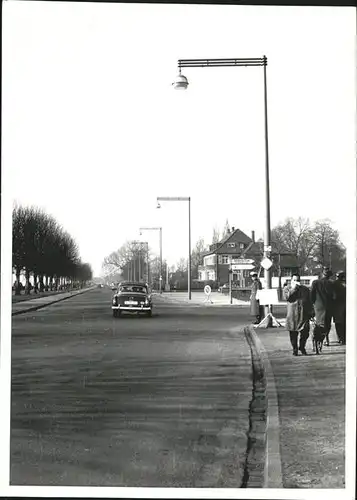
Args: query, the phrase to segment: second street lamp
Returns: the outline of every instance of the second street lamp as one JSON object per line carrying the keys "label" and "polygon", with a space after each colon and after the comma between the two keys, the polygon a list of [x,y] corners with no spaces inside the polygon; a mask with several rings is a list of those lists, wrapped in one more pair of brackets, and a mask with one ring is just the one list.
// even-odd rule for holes
{"label": "second street lamp", "polygon": [[[141,262],[142,250],[143,244],[147,244],[146,242],[142,242],[138,240],[132,240],[132,245],[134,245],[133,250],[132,256],[133,268],[133,281],[137,281],[136,277],[137,275],[138,274],[138,281],[142,280],[141,279]],[[136,271],[136,261],[138,261],[138,273]]]}
{"label": "second street lamp", "polygon": [[[263,66],[264,86],[264,117],[265,139],[265,221],[264,244],[264,258],[270,258],[271,252],[271,239],[270,216],[270,201],[269,178],[269,165],[268,142],[268,130],[267,107],[267,79],[266,75],[267,57],[263,56],[262,58],[245,58],[223,59],[188,59],[178,60],[179,74],[173,83],[174,88],[179,90],[181,89],[185,90],[188,86],[188,81],[186,77],[181,74],[181,68],[204,67],[238,67],[236,66],[246,67]],[[267,289],[271,289],[271,269],[265,269],[265,280]]]}
{"label": "second street lamp", "polygon": [[191,300],[191,209],[190,205],[191,199],[190,197],[157,197],[157,208],[161,208],[160,201],[188,201],[188,232],[189,230],[188,237],[189,250],[188,261],[188,299]]}
{"label": "second street lamp", "polygon": [[157,230],[159,231],[160,255],[160,267],[159,286],[159,291],[161,295],[162,293],[162,227],[141,227],[140,229],[139,227],[140,234],[142,231],[153,230]]}

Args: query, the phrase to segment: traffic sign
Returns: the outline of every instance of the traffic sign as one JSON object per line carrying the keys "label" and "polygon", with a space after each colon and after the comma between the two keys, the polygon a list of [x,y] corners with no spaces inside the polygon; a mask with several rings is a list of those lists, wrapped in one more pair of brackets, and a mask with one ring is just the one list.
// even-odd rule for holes
{"label": "traffic sign", "polygon": [[211,287],[208,285],[207,284],[204,288],[204,292],[206,295],[210,295],[211,293]]}
{"label": "traffic sign", "polygon": [[253,264],[232,264],[231,269],[234,270],[249,270],[254,269],[255,265]]}
{"label": "traffic sign", "polygon": [[273,263],[269,258],[264,258],[261,262],[261,266],[266,270],[268,270],[272,267]]}
{"label": "traffic sign", "polygon": [[232,264],[250,264],[254,263],[254,260],[252,259],[232,259]]}

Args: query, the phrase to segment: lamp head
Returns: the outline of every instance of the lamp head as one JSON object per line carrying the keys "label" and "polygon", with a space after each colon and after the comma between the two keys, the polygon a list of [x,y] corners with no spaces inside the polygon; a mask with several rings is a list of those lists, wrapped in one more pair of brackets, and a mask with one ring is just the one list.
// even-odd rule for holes
{"label": "lamp head", "polygon": [[187,89],[187,88],[189,84],[187,78],[183,75],[182,75],[180,71],[179,75],[177,75],[173,83],[171,84],[173,85],[175,89],[181,90],[183,89]]}

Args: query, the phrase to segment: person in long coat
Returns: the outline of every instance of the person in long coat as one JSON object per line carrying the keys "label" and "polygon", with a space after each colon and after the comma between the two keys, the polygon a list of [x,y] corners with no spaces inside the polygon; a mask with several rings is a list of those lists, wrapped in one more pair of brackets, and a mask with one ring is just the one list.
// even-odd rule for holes
{"label": "person in long coat", "polygon": [[314,281],[311,286],[311,299],[314,306],[316,325],[320,332],[326,336],[326,345],[329,345],[329,340],[328,336],[330,331],[335,298],[336,296],[334,284],[331,280],[332,273],[328,267],[324,267],[321,278]]}
{"label": "person in long coat", "polygon": [[335,290],[335,299],[333,307],[333,317],[338,338],[340,344],[345,345],[346,341],[346,289],[345,274],[343,271],[339,271],[336,275],[336,281],[334,282]]}
{"label": "person in long coat", "polygon": [[257,297],[258,290],[262,290],[262,285],[259,279],[258,278],[258,273],[254,272],[252,274],[251,272],[252,279],[253,281],[251,286],[250,305],[250,312],[253,317],[255,317],[256,321],[252,324],[259,324],[261,320],[262,311],[262,307],[260,306],[259,301]]}
{"label": "person in long coat", "polygon": [[[300,283],[300,277],[298,274],[294,274],[291,279],[291,284],[286,285],[283,289],[283,293],[284,297],[287,302],[287,307],[286,328],[289,332],[290,340],[293,350],[293,355],[297,357],[299,349],[303,355],[307,355],[306,348],[306,344],[309,337],[310,329],[310,320],[314,315],[314,311],[310,295],[310,289]],[[298,345],[298,337],[300,333],[299,346]]]}

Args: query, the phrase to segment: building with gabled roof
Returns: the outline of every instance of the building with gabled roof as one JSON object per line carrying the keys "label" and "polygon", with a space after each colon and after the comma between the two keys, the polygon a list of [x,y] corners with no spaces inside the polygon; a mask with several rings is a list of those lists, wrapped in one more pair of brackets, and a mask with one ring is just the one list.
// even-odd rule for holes
{"label": "building with gabled roof", "polygon": [[[232,259],[249,259],[253,260],[252,269],[245,269],[232,272],[232,278],[233,282],[238,283],[240,287],[250,286],[251,282],[251,278],[250,274],[253,270],[262,275],[263,271],[260,264],[263,258],[264,243],[260,241],[255,241],[255,233],[253,230],[250,238],[244,232],[239,229],[232,227],[221,241],[210,245],[209,250],[203,256],[203,261],[198,270],[200,281],[213,281],[217,282],[219,286],[228,282],[229,278],[229,271],[232,263]],[[272,272],[272,277],[285,276],[289,276],[293,273],[299,270],[297,258],[293,253],[285,252],[279,252],[273,243],[272,245],[271,260],[273,261]]]}

